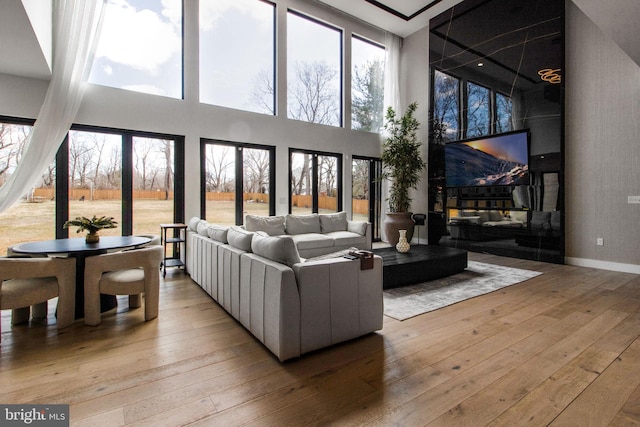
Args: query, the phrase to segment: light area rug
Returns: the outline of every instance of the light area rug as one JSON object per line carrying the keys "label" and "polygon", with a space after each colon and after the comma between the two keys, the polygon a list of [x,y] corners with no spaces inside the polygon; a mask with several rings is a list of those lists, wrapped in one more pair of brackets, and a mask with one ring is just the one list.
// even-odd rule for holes
{"label": "light area rug", "polygon": [[469,261],[467,269],[460,273],[443,278],[413,285],[388,289],[384,291],[384,314],[398,320],[403,320],[472,298],[492,292],[538,276],[540,272]]}

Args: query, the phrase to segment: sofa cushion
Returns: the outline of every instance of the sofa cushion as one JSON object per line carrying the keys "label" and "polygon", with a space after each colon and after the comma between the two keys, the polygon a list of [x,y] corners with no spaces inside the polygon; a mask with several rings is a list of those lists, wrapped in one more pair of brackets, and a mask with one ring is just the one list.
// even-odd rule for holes
{"label": "sofa cushion", "polygon": [[368,226],[367,222],[361,221],[348,221],[347,224],[347,231],[358,234],[362,236],[366,235],[367,226]]}
{"label": "sofa cushion", "polygon": [[209,224],[208,222],[204,220],[200,220],[200,221],[197,226],[197,233],[204,236],[208,237],[208,230]]}
{"label": "sofa cushion", "polygon": [[348,231],[337,231],[333,232],[327,233],[325,235],[334,239],[334,246],[345,246],[347,245],[352,246],[356,246],[361,245],[366,242],[366,238],[362,235]]}
{"label": "sofa cushion", "polygon": [[326,233],[338,231],[343,231],[347,230],[347,217],[346,212],[340,212],[333,214],[320,214],[319,217],[321,229],[321,233]]}
{"label": "sofa cushion", "polygon": [[258,231],[253,237],[251,243],[251,248],[252,252],[270,260],[284,264],[288,266],[292,266],[297,263],[301,262],[300,256],[297,248],[291,236],[282,235],[280,236],[269,236],[266,232]]}
{"label": "sofa cushion", "polygon": [[305,234],[299,234],[291,236],[297,246],[298,250],[303,250],[312,249],[334,247],[334,239],[325,235],[317,233],[307,233]]}
{"label": "sofa cushion", "polygon": [[321,229],[319,217],[317,214],[303,215],[292,215],[290,214],[286,216],[285,224],[286,228],[286,233],[290,235],[294,235],[310,233],[321,233]]}
{"label": "sofa cushion", "polygon": [[480,211],[479,210],[478,215],[480,218],[480,224],[490,221],[490,215],[489,211]]}
{"label": "sofa cushion", "polygon": [[228,231],[227,236],[228,244],[238,249],[242,250],[246,252],[251,252],[251,242],[253,237],[255,233],[248,231],[241,227],[237,226],[231,226]]}
{"label": "sofa cushion", "polygon": [[189,221],[188,226],[191,231],[196,232],[197,232],[197,226],[201,219],[198,217],[192,217]]}
{"label": "sofa cushion", "polygon": [[228,243],[227,236],[229,228],[228,226],[214,225],[210,224],[208,228],[208,237],[216,241],[224,243]]}
{"label": "sofa cushion", "polygon": [[245,229],[248,231],[262,231],[272,236],[285,234],[285,216],[268,216],[246,215],[245,220]]}

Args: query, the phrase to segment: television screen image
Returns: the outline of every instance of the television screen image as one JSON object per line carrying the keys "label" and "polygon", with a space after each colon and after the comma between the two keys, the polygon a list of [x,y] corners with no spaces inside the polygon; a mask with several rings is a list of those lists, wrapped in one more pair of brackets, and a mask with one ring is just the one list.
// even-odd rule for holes
{"label": "television screen image", "polygon": [[517,185],[529,185],[529,177],[528,163],[529,155],[529,131],[519,131],[510,133],[451,143],[445,145],[445,161],[446,187]]}

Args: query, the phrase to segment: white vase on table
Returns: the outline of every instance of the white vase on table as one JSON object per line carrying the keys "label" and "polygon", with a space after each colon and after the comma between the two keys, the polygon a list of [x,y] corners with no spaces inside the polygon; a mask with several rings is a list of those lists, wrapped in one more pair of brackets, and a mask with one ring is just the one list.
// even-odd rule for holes
{"label": "white vase on table", "polygon": [[399,240],[396,246],[397,251],[401,253],[405,253],[409,251],[410,247],[410,245],[406,237],[407,230],[398,230],[399,232]]}

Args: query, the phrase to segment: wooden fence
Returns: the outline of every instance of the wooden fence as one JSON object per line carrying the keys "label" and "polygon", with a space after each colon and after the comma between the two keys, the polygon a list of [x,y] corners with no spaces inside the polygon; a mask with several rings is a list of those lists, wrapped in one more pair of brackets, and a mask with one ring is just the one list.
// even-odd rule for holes
{"label": "wooden fence", "polygon": [[[120,190],[93,190],[93,197],[90,189],[69,189],[70,200],[122,200],[122,194]],[[133,190],[133,196],[135,200],[147,199],[148,200],[173,200],[174,196],[173,192],[169,192],[168,195],[163,191],[151,191]],[[235,201],[235,193],[229,192],[208,192],[206,195],[206,201]],[[318,201],[319,203],[319,209],[333,211],[337,210],[337,197],[320,196]],[[312,204],[312,195],[292,195],[293,207],[311,208]],[[369,204],[368,200],[352,199],[352,208],[354,214],[368,214]],[[40,200],[54,200],[54,189],[44,188],[34,189],[33,198]],[[262,193],[244,193],[244,200],[251,200],[261,203],[268,203],[270,195]]]}

